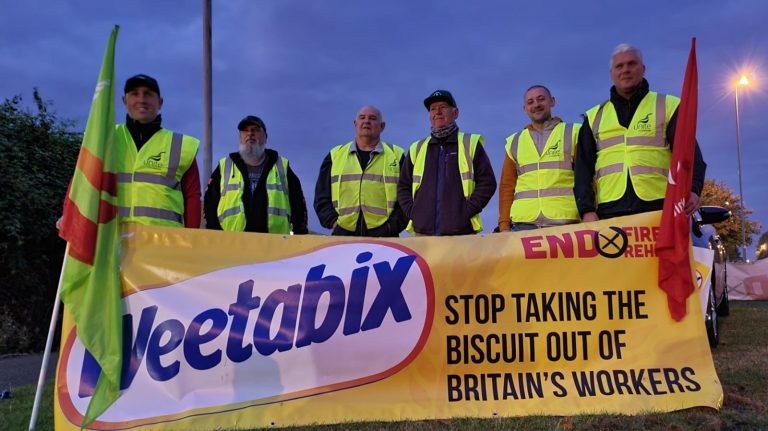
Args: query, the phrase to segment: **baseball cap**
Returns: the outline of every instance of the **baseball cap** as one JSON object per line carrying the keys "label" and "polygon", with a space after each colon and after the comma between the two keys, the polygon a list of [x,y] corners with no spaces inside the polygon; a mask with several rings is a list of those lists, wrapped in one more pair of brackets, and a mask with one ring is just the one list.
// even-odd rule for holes
{"label": "baseball cap", "polygon": [[429,110],[431,104],[436,102],[441,101],[448,103],[451,107],[457,107],[455,100],[450,92],[446,90],[437,90],[432,93],[424,100],[424,104],[427,110]]}
{"label": "baseball cap", "polygon": [[266,133],[267,131],[266,127],[262,119],[256,116],[249,115],[244,118],[238,123],[238,130],[243,131],[246,127],[250,125],[254,125],[258,126]]}
{"label": "baseball cap", "polygon": [[124,88],[124,94],[126,94],[138,87],[144,86],[150,89],[159,95],[160,95],[160,91],[159,86],[156,80],[148,75],[142,74],[138,74],[127,79]]}

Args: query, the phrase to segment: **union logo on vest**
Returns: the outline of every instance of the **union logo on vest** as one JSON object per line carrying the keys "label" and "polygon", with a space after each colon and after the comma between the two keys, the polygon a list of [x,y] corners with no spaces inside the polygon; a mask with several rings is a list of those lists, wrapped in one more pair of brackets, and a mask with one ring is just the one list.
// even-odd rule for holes
{"label": "union logo on vest", "polygon": [[157,168],[163,168],[162,157],[162,155],[166,152],[164,151],[161,152],[153,156],[148,157],[145,161],[145,165],[150,167]]}
{"label": "union logo on vest", "polygon": [[651,126],[650,119],[651,115],[654,115],[651,113],[649,113],[641,119],[635,124],[634,129],[635,130],[650,131],[652,128],[652,124]]}
{"label": "union logo on vest", "polygon": [[561,145],[562,140],[558,140],[548,151],[547,149],[547,154],[551,156],[556,156],[560,154],[561,152],[561,148],[560,143]]}

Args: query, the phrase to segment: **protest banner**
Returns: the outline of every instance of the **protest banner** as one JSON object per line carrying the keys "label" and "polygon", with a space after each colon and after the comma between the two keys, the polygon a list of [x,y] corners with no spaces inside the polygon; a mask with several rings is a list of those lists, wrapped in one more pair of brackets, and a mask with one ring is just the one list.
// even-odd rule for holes
{"label": "protest banner", "polygon": [[[698,294],[688,297],[688,313],[678,322],[671,317],[665,294],[657,286],[658,260],[653,251],[660,217],[658,212],[547,229],[480,236],[375,239],[269,235],[137,226],[127,227],[122,244],[124,355],[120,398],[91,426],[96,429],[203,429],[302,425],[358,421],[606,413],[634,414],[670,411],[698,406],[721,407],[723,395],[707,342]],[[70,321],[66,323],[62,340],[55,399],[56,429],[76,429],[100,371],[79,342]],[[709,276],[706,263],[696,262],[700,280]]]}

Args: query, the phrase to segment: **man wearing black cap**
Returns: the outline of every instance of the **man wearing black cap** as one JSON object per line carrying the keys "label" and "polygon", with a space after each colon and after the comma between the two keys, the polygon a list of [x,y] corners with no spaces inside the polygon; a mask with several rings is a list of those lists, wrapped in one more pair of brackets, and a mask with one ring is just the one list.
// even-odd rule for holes
{"label": "man wearing black cap", "polygon": [[197,139],[162,128],[160,110],[163,103],[157,81],[148,75],[140,74],[128,79],[125,84],[123,102],[127,110],[126,122],[116,126],[117,155],[120,165],[118,179],[118,192],[120,221],[165,226],[200,228],[200,184],[198,168],[195,159],[199,144]]}
{"label": "man wearing black cap", "polygon": [[484,140],[481,135],[460,132],[456,122],[460,112],[451,93],[445,90],[437,90],[424,100],[424,105],[428,111],[431,125],[431,135],[412,144],[404,162],[398,184],[398,200],[405,213],[411,220],[408,227],[409,232],[421,235],[459,235],[476,233],[483,229],[479,214],[492,197],[496,189],[495,175],[483,146]]}
{"label": "man wearing black cap", "polygon": [[277,151],[266,148],[267,136],[266,126],[259,117],[249,115],[240,121],[238,125],[240,145],[239,150],[220,160],[208,183],[204,198],[204,209],[207,228],[221,230],[289,234],[307,234],[307,209],[300,181],[289,166],[287,159],[278,155]]}

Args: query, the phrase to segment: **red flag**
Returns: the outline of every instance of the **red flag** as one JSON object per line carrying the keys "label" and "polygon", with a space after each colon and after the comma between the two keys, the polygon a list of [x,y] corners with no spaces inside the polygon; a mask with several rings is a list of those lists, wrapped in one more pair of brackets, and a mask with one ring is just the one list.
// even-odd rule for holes
{"label": "red flag", "polygon": [[698,82],[695,46],[696,39],[693,38],[681,95],[681,102],[677,111],[677,120],[672,155],[662,216],[660,233],[656,245],[656,253],[659,259],[659,270],[658,275],[659,287],[666,292],[671,316],[678,321],[684,318],[687,312],[686,307],[687,298],[694,292],[694,287],[690,257],[690,218],[684,213],[684,206],[690,195],[691,191],[697,118],[697,106]]}

